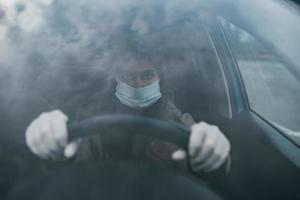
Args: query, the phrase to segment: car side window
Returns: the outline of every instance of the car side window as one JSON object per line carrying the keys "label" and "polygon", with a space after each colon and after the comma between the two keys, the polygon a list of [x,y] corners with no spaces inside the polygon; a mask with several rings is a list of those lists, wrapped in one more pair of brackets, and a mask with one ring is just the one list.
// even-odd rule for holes
{"label": "car side window", "polygon": [[274,125],[293,139],[299,144],[300,144],[300,84],[299,80],[287,68],[285,64],[284,64],[257,40],[251,35],[242,29],[229,22],[222,18],[220,18],[220,23],[227,39],[233,55],[235,58],[241,74],[249,101],[250,109],[255,112],[266,120]]}

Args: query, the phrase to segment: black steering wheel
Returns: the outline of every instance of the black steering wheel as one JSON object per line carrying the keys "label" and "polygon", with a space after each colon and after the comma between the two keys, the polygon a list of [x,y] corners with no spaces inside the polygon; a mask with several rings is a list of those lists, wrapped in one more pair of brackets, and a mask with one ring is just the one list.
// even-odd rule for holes
{"label": "black steering wheel", "polygon": [[146,117],[133,115],[102,115],[100,116],[96,116],[83,121],[77,123],[73,123],[68,125],[70,140],[74,140],[78,138],[81,138],[96,134],[109,134],[116,131],[124,133],[137,134],[143,134],[155,137],[164,140],[168,141],[175,144],[185,150],[187,150],[187,148],[189,137],[189,130],[185,127],[179,124],[172,122],[168,122],[161,120],[153,118]]}
{"label": "black steering wheel", "polygon": [[[44,176],[35,179],[29,183],[24,184],[20,184],[13,189],[9,199],[39,199],[43,200],[64,199],[128,199],[132,200],[139,199],[161,199],[165,200],[172,199],[188,200],[201,199],[209,199],[216,200],[220,198],[200,180],[182,173],[173,169],[145,163],[128,161],[104,160],[104,161],[81,163],[72,163],[59,170],[53,171]],[[136,134],[147,134],[174,143],[186,151],[190,132],[184,127],[175,123],[171,123],[156,119],[144,117],[128,115],[104,115],[94,117],[77,123],[69,124],[68,127],[70,138],[72,140],[94,134],[108,134],[112,131],[118,130],[124,132]]]}

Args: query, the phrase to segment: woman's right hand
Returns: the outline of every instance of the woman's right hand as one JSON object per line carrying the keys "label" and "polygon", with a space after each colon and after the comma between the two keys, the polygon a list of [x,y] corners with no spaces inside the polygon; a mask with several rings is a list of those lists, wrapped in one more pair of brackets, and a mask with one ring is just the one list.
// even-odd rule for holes
{"label": "woman's right hand", "polygon": [[67,124],[68,118],[62,111],[58,110],[53,111],[41,113],[36,119],[35,118],[27,128],[25,133],[26,139],[26,143],[30,150],[35,154],[44,159],[56,159],[61,158],[64,156],[68,158],[74,156],[79,146],[80,140],[68,143],[68,137]]}

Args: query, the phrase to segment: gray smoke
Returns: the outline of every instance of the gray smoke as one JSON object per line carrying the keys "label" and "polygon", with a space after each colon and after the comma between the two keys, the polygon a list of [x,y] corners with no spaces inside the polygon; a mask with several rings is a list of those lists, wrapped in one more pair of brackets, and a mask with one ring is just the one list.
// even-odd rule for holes
{"label": "gray smoke", "polygon": [[[82,101],[86,102],[90,99],[95,99],[92,94],[96,91],[101,98],[106,98],[106,93],[111,87],[114,69],[126,63],[135,62],[136,57],[142,57],[163,67],[169,66],[169,76],[174,79],[184,76],[184,68],[187,63],[196,67],[203,65],[200,60],[211,56],[214,52],[207,52],[209,42],[201,23],[195,19],[199,19],[207,13],[221,15],[225,18],[229,19],[251,33],[251,29],[256,28],[262,29],[270,35],[268,42],[272,41],[276,38],[281,38],[284,43],[283,49],[276,46],[269,46],[287,56],[293,63],[297,63],[296,51],[291,51],[300,47],[287,38],[284,30],[280,31],[274,26],[274,22],[279,22],[282,27],[287,20],[294,24],[296,17],[291,13],[286,14],[287,19],[274,20],[270,20],[270,10],[280,13],[282,9],[275,2],[267,3],[259,2],[259,8],[255,9],[255,4],[245,0],[237,2],[230,0],[222,1],[218,0],[210,1],[195,0],[187,2],[183,0],[169,0],[165,1],[157,0],[148,1],[128,0],[112,0],[108,1],[100,0],[1,0],[0,5],[0,80],[1,88],[0,92],[2,112],[13,118],[17,115],[28,116],[24,123],[28,123],[40,112],[57,108],[70,107]],[[248,12],[248,10],[254,11],[244,18],[238,18],[239,14]],[[257,12],[265,22],[270,22],[268,27],[257,18]],[[299,27],[294,26],[292,32],[300,33]],[[242,20],[250,21],[251,27],[244,25]],[[265,10],[270,5],[274,6],[269,10]],[[201,57],[194,52],[202,52]]]}
{"label": "gray smoke", "polygon": [[[48,0],[38,1],[22,0],[0,1],[0,42],[1,46],[0,57],[0,80],[2,87],[0,94],[2,100],[1,107],[7,115],[15,120],[15,124],[20,123],[27,124],[41,112],[58,108],[66,109],[89,102],[89,99],[95,99],[95,92],[103,101],[107,96],[107,92],[111,87],[114,69],[127,63],[134,62],[138,57],[149,60],[163,66],[167,62],[172,66],[174,73],[178,76],[182,75],[177,68],[184,67],[183,62],[178,62],[182,53],[192,48],[205,49],[207,43],[196,39],[203,37],[203,30],[196,32],[201,25],[194,27],[189,23],[181,27],[175,24],[189,19],[198,13],[194,10],[194,3],[183,6],[183,1],[149,1],[144,2],[132,0],[114,1],[82,0],[76,1],[66,0],[62,1]],[[166,61],[165,57],[178,58]]]}

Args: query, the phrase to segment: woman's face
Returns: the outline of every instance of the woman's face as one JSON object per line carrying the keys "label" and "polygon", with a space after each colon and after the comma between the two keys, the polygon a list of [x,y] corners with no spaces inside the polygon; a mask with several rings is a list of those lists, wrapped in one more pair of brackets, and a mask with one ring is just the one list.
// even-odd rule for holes
{"label": "woman's face", "polygon": [[133,65],[130,65],[122,67],[117,73],[117,79],[135,88],[138,88],[147,86],[160,79],[159,76],[157,69],[152,65],[147,64],[143,64],[135,65],[137,64]]}

